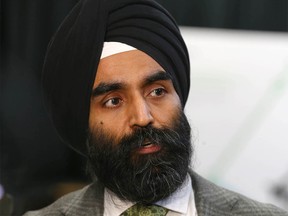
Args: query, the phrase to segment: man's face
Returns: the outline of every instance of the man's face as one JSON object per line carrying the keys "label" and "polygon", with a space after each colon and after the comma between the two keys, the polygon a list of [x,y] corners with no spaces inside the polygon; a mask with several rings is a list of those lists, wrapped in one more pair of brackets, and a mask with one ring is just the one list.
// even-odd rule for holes
{"label": "man's face", "polygon": [[[146,54],[138,50],[134,50],[110,56],[101,60],[97,71],[97,75],[94,83],[91,101],[89,123],[90,129],[96,128],[100,128],[109,133],[118,141],[125,135],[130,134],[137,128],[146,126],[150,124],[157,128],[165,126],[171,126],[171,121],[181,107],[180,100],[167,73],[165,73],[163,68],[154,60]],[[152,146],[138,150],[138,154],[149,152],[155,150]]]}
{"label": "man's face", "polygon": [[97,177],[104,185],[115,193],[121,198],[139,202],[154,202],[168,196],[180,186],[186,177],[191,155],[190,138],[190,128],[185,116],[182,111],[180,100],[174,88],[170,77],[158,63],[146,54],[138,50],[134,50],[110,56],[101,60],[97,71],[97,75],[94,84],[91,99],[89,122],[89,163]]}

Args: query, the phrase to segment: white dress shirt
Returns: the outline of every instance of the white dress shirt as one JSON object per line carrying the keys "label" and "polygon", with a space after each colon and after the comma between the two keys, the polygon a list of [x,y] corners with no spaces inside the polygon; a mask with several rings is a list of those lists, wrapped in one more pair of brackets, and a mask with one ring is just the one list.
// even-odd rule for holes
{"label": "white dress shirt", "polygon": [[[166,216],[197,216],[197,214],[194,197],[194,193],[192,187],[191,179],[188,174],[186,179],[183,183],[181,187],[180,187],[173,193],[168,197],[155,203],[155,204],[166,208],[169,210]],[[121,200],[112,192],[109,189],[105,188],[104,195],[104,216],[118,216],[126,210],[135,204],[135,203],[129,201],[125,201]]]}

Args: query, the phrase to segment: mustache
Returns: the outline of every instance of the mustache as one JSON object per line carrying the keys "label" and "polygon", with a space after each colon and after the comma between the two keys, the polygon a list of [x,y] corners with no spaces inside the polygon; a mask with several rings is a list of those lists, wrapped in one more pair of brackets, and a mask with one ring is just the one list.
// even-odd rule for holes
{"label": "mustache", "polygon": [[125,148],[131,151],[149,143],[163,147],[165,147],[165,143],[171,143],[171,145],[179,145],[179,143],[174,141],[180,139],[180,137],[179,133],[172,129],[168,128],[156,128],[150,125],[148,125],[148,126],[140,128],[135,129],[132,134],[124,136],[120,141],[119,145],[119,148]]}

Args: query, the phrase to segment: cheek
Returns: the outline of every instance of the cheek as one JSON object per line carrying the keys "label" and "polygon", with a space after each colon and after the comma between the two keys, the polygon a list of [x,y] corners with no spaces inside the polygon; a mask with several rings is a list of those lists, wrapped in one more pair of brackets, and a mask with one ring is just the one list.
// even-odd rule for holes
{"label": "cheek", "polygon": [[179,109],[169,109],[163,110],[163,109],[159,111],[158,114],[155,114],[158,116],[156,122],[157,124],[157,121],[160,125],[161,126],[171,126],[171,125],[173,121],[177,115],[178,112],[179,114]]}
{"label": "cheek", "polygon": [[90,119],[90,127],[93,131],[93,128],[98,128],[102,130],[107,134],[108,134],[113,137],[117,140],[120,138],[122,138],[123,134],[125,134],[125,128],[123,122],[119,116],[118,117],[110,118],[105,118],[105,114],[104,117],[102,114],[101,119],[99,118]]}
{"label": "cheek", "polygon": [[101,118],[99,118],[99,114],[98,114],[95,112],[90,112],[89,119],[89,129],[90,131],[94,131],[95,129],[100,130],[98,129],[105,131],[108,131],[106,130],[105,130],[106,124],[107,126],[105,119]]}
{"label": "cheek", "polygon": [[178,96],[176,97],[172,97],[168,98],[168,100],[160,106],[154,106],[152,110],[153,110],[153,115],[156,121],[154,122],[158,125],[155,126],[160,126],[160,127],[165,125],[170,127],[173,121],[177,116],[178,115],[180,110],[181,110],[181,104]]}

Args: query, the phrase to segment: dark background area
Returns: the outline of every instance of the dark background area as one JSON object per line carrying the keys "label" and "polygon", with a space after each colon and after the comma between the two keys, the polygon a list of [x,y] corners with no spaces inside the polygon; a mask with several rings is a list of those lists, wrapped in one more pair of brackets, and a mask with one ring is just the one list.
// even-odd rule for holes
{"label": "dark background area", "polygon": [[[25,211],[40,208],[52,202],[56,196],[54,190],[58,183],[66,182],[86,183],[88,179],[85,174],[85,164],[84,159],[65,146],[58,137],[44,109],[41,98],[41,70],[47,44],[61,22],[78,0],[1,0],[1,63],[0,88],[0,184],[4,187],[5,191],[13,196],[14,202],[14,215],[20,215]],[[286,32],[288,28],[288,0],[161,0],[157,0],[172,13],[179,25],[216,28],[267,31],[279,31]]]}

